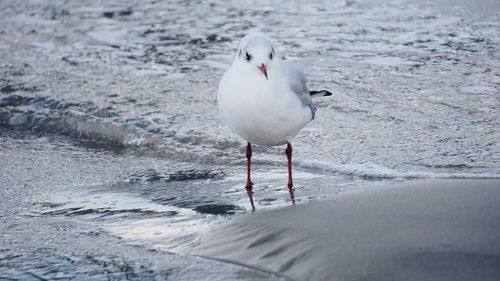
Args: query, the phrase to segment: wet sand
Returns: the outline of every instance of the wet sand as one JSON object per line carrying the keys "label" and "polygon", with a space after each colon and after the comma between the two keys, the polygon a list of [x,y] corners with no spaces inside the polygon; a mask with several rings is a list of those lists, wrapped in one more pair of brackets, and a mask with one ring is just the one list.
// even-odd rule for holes
{"label": "wet sand", "polygon": [[335,199],[267,211],[262,211],[239,217],[216,230],[202,240],[198,254],[205,256],[240,263],[286,275],[295,280],[500,280],[500,180],[434,180],[406,183],[371,186],[362,191],[354,191],[338,195]]}

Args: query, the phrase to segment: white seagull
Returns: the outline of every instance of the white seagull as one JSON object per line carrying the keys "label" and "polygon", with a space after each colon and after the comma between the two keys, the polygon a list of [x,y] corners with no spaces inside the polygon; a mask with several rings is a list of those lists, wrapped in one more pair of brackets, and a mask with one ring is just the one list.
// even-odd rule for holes
{"label": "white seagull", "polygon": [[253,201],[250,169],[252,153],[251,144],[273,146],[287,144],[286,153],[288,160],[288,186],[292,202],[294,199],[292,173],[292,147],[289,141],[294,136],[315,117],[316,109],[310,97],[332,95],[327,91],[308,91],[306,75],[297,67],[279,58],[268,37],[261,33],[252,33],[245,36],[241,41],[235,58],[232,64],[222,77],[218,89],[218,106],[221,119],[237,134],[248,142],[246,154],[247,160],[247,176],[246,189],[253,209],[255,209]]}

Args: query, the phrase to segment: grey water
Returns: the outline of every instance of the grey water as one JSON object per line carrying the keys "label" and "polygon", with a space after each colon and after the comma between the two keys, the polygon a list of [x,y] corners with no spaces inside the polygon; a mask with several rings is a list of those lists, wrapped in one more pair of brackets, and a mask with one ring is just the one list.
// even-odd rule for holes
{"label": "grey water", "polygon": [[[227,129],[217,117],[216,96],[217,82],[230,63],[240,38],[250,31],[259,30],[273,38],[279,55],[304,69],[312,89],[328,89],[335,95],[316,100],[318,117],[293,139],[297,204],[333,197],[337,194],[373,182],[436,178],[500,178],[500,5],[498,1],[364,1],[292,1],[273,6],[269,1],[119,1],[25,1],[0,1],[0,280],[49,280],[53,279],[102,280],[279,280],[285,277],[251,268],[189,255],[191,247],[199,242],[200,236],[236,215],[251,211],[244,191],[246,143]],[[254,147],[256,211],[292,205],[286,189],[285,147]]]}

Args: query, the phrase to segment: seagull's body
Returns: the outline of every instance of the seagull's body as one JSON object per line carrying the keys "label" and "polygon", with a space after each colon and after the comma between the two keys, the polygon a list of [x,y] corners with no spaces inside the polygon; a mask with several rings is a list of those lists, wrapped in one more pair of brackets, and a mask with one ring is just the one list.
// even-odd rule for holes
{"label": "seagull's body", "polygon": [[[250,164],[251,152],[251,144],[271,146],[287,144],[287,154],[289,162],[289,183],[290,193],[293,200],[291,170],[291,145],[288,141],[294,136],[315,117],[316,109],[311,100],[311,94],[308,89],[306,76],[299,68],[279,58],[276,54],[268,37],[260,33],[251,33],[242,39],[235,59],[220,81],[217,96],[220,117],[231,129],[248,142],[247,149],[248,167],[247,188],[251,196]],[[326,91],[320,91],[321,95],[331,95]]]}
{"label": "seagull's body", "polygon": [[284,144],[297,133],[314,118],[315,109],[305,82],[305,76],[302,71],[288,63],[277,58],[277,62],[267,68],[269,79],[264,79],[258,69],[249,69],[240,64],[247,63],[237,59],[223,76],[219,85],[218,98],[220,115],[227,125],[241,137],[252,144],[271,146]]}

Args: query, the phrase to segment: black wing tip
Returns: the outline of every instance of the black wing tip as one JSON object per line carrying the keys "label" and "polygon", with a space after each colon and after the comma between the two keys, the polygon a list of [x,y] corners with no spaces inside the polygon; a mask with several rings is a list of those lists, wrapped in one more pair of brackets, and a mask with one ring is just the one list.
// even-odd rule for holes
{"label": "black wing tip", "polygon": [[309,92],[311,96],[331,96],[332,94],[332,93],[326,90],[322,90],[318,91],[311,91]]}

